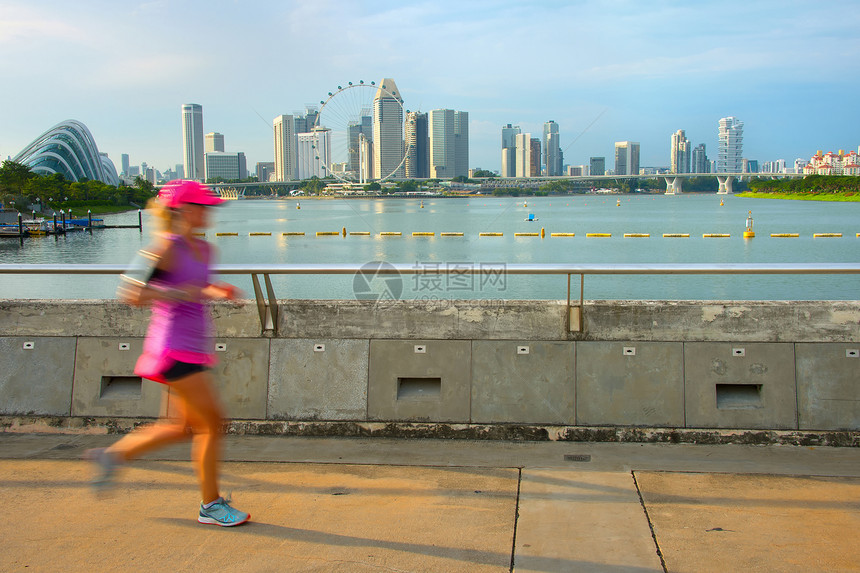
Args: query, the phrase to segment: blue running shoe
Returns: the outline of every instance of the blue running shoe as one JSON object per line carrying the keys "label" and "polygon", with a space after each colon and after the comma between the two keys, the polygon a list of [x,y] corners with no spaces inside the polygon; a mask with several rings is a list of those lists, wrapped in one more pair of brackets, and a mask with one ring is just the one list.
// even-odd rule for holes
{"label": "blue running shoe", "polygon": [[220,496],[210,507],[206,508],[201,504],[198,518],[198,522],[205,524],[214,524],[225,527],[235,526],[244,523],[250,519],[250,514],[238,510],[230,506],[227,500]]}
{"label": "blue running shoe", "polygon": [[96,493],[104,493],[114,486],[115,475],[120,462],[115,455],[104,448],[86,450],[84,457],[88,460],[94,462],[98,467],[98,473],[94,479],[90,482]]}

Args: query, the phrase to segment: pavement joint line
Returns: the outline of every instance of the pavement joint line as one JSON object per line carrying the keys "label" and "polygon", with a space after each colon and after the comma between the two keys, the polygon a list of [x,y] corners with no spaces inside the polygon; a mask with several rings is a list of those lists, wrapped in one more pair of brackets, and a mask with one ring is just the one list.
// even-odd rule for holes
{"label": "pavement joint line", "polygon": [[518,523],[520,498],[523,468],[518,468],[517,492],[515,506],[511,555],[509,573],[514,573],[515,569],[516,547],[517,527]]}
{"label": "pavement joint line", "polygon": [[631,470],[630,473],[634,483],[635,488],[649,528],[656,550],[658,556],[664,573],[668,573],[668,571],[663,554],[656,536],[653,525],[646,506],[635,474],[635,470]]}

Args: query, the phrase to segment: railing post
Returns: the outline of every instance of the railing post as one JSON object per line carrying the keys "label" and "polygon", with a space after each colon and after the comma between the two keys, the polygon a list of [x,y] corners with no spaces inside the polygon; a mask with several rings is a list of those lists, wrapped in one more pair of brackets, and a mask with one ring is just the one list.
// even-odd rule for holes
{"label": "railing post", "polygon": [[577,306],[571,306],[571,274],[567,274],[568,282],[567,295],[568,329],[569,332],[582,332],[582,314],[584,290],[584,274],[580,274],[580,298]]}
{"label": "railing post", "polygon": [[274,294],[274,290],[270,278],[268,274],[263,274],[268,298],[268,303],[262,291],[257,274],[251,274],[261,327],[261,333],[266,335],[267,331],[273,335],[277,335],[278,331],[278,322],[279,316],[277,300]]}

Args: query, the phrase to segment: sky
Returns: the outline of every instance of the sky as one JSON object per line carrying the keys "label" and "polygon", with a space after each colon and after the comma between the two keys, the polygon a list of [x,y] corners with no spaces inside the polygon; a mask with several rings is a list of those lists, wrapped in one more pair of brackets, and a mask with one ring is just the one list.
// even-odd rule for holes
{"label": "sky", "polygon": [[394,78],[408,110],[447,108],[470,112],[470,167],[500,170],[501,126],[511,123],[540,138],[546,121],[557,121],[566,165],[587,164],[591,156],[604,156],[612,168],[615,141],[638,141],[641,145],[640,166],[669,166],[671,134],[682,128],[693,146],[705,143],[709,159],[716,160],[718,119],[732,115],[744,122],[744,157],[760,161],[807,159],[817,151],[857,150],[860,139],[860,2],[829,4],[797,0],[644,0],[580,1],[436,0],[425,2],[374,0],[157,0],[142,2],[122,0],[0,0],[0,159],[15,155],[42,133],[61,121],[74,118],[88,126],[100,150],[109,154],[119,170],[121,153],[129,154],[132,166],[145,162],[161,171],[182,163],[181,104],[202,104],[204,131],[224,133],[227,152],[244,151],[250,171],[257,162],[273,160],[272,119],[321,102],[341,84]]}

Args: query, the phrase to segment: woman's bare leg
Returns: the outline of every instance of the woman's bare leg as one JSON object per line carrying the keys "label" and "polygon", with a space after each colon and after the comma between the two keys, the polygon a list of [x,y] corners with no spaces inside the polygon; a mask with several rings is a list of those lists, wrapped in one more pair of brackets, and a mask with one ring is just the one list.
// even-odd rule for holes
{"label": "woman's bare leg", "polygon": [[[175,399],[177,410],[176,415],[170,419],[160,421],[154,424],[142,427],[124,436],[118,441],[108,448],[109,452],[116,457],[119,462],[124,462],[141,456],[148,452],[170,444],[190,438],[190,428],[187,412],[183,400]],[[164,394],[166,400],[170,393],[169,388]]]}
{"label": "woman's bare leg", "polygon": [[201,486],[202,502],[208,503],[217,499],[220,495],[218,485],[218,468],[222,438],[223,412],[215,391],[211,375],[206,370],[188,376],[172,382],[171,389],[182,404],[187,422],[194,431],[193,445],[195,466]]}

